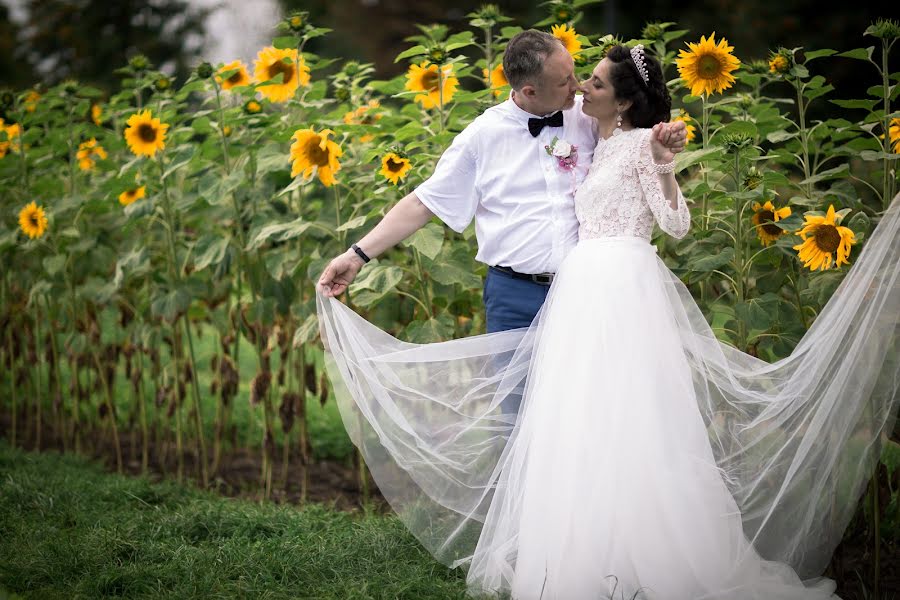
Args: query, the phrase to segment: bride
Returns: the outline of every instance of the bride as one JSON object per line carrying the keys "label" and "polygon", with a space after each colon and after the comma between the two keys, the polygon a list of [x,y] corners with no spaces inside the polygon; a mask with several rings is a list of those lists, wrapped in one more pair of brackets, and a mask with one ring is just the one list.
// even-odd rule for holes
{"label": "bride", "polygon": [[[650,241],[653,225],[678,238],[687,234],[691,216],[673,174],[673,153],[660,142],[660,124],[668,120],[670,101],[658,62],[637,49],[614,47],[583,84],[583,112],[597,120],[600,134],[590,171],[575,195],[580,241],[560,264],[544,303],[530,327],[426,345],[404,343],[370,324],[319,286],[317,300],[327,366],[347,431],[362,453],[382,493],[412,533],[444,565],[466,568],[468,593],[568,600],[606,598],[772,600],[834,598],[835,582],[821,576],[849,520],[896,419],[900,356],[897,334],[900,297],[900,202],[896,197],[843,282],[790,356],[771,365],[718,341],[685,286],[663,264]],[[520,395],[518,411],[503,401]]]}

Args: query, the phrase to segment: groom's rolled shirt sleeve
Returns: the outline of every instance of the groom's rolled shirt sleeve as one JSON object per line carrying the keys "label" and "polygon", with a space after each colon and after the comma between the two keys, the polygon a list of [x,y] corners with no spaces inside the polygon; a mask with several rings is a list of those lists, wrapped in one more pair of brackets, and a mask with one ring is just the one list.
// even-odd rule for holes
{"label": "groom's rolled shirt sleeve", "polygon": [[449,227],[455,231],[462,232],[473,219],[478,203],[478,196],[475,184],[476,168],[476,155],[472,147],[473,137],[467,129],[460,133],[441,157],[432,175],[415,189],[415,194],[423,204]]}

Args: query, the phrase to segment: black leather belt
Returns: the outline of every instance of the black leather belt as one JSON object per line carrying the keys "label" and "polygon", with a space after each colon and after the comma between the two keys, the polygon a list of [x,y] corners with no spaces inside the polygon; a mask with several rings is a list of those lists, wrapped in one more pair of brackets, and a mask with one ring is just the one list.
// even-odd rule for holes
{"label": "black leather belt", "polygon": [[520,273],[508,267],[502,266],[490,266],[491,269],[494,269],[517,279],[529,280],[542,285],[549,285],[553,282],[554,273],[528,274]]}

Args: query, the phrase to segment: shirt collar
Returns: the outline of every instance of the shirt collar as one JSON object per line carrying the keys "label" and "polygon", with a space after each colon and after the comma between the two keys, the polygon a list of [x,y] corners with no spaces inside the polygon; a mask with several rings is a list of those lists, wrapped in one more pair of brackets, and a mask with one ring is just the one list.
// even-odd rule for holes
{"label": "shirt collar", "polygon": [[527,125],[528,119],[535,118],[542,118],[541,116],[530,113],[519,107],[513,99],[513,93],[511,89],[507,101],[502,104],[506,109],[507,114],[518,122]]}

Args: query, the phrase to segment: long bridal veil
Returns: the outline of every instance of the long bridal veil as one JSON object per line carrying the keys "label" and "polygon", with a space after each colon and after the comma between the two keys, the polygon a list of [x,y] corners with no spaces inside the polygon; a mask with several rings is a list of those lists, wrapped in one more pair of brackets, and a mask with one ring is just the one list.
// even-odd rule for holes
{"label": "long bridal veil", "polygon": [[[720,472],[741,511],[744,532],[762,557],[787,563],[803,578],[822,574],[851,517],[897,418],[900,371],[900,195],[896,196],[842,282],[790,356],[770,364],[718,341],[687,289],[657,257],[656,263],[691,373],[696,400]],[[425,345],[402,342],[372,325],[337,300],[318,296],[317,303],[328,372],[346,429],[363,456],[381,492],[408,528],[437,559],[450,567],[470,565],[492,498],[505,485],[504,470],[515,469],[509,449],[519,433],[522,414],[527,410],[529,383],[541,365],[531,357],[540,347],[542,314],[527,328]],[[520,413],[506,412],[504,397],[524,393]],[[572,352],[578,352],[578,340],[572,340]]]}

